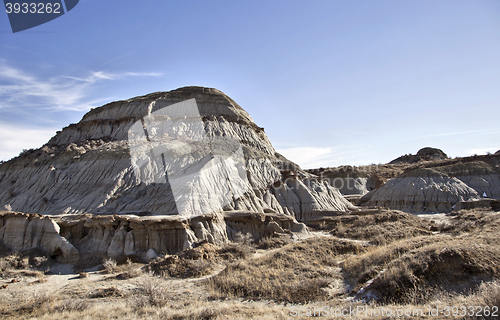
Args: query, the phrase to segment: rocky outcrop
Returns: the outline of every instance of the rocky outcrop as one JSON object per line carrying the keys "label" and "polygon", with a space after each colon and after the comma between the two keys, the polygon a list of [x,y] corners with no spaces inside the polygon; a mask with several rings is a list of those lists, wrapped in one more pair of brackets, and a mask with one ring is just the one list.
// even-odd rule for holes
{"label": "rocky outcrop", "polygon": [[421,161],[427,161],[444,160],[449,158],[442,150],[435,148],[430,147],[426,147],[419,150],[416,155],[408,154],[400,157],[390,162],[389,164],[406,163],[415,163]]}
{"label": "rocky outcrop", "polygon": [[271,236],[277,234],[283,234],[287,233],[298,238],[309,235],[308,228],[302,223],[298,223],[291,217],[289,215],[273,213],[265,213],[267,214],[241,211],[233,211],[231,212],[225,212],[224,216],[227,226],[228,234],[231,238],[236,239],[238,233],[243,234],[250,234],[259,239],[265,236]]}
{"label": "rocky outcrop", "polygon": [[[171,104],[195,98],[207,137],[228,137],[237,141],[241,144],[245,162],[245,168],[250,186],[244,195],[228,204],[223,210],[247,210],[261,213],[266,209],[299,217],[309,215],[311,209],[334,210],[346,210],[350,205],[339,193],[332,189],[322,188],[326,193],[319,193],[309,188],[291,189],[287,183],[282,183],[288,177],[282,173],[295,169],[297,179],[303,179],[311,176],[275,152],[263,129],[257,126],[246,112],[227,96],[216,89],[189,87],[163,93],[157,93],[124,101],[115,102],[93,110],[86,114],[80,122],[66,127],[41,148],[27,153],[0,166],[0,207],[8,204],[14,211],[39,213],[49,215],[91,213],[98,214],[148,212],[153,215],[168,215],[177,213],[173,194],[169,183],[145,183],[134,173],[128,142],[128,133],[133,124]],[[314,205],[302,204],[301,198],[314,203]],[[273,188],[277,183],[279,188]]]}
{"label": "rocky outcrop", "polygon": [[417,156],[419,156],[427,160],[439,160],[448,159],[448,156],[440,149],[430,147],[426,147],[421,149],[417,152]]}
{"label": "rocky outcrop", "polygon": [[81,253],[92,253],[116,258],[125,255],[134,255],[145,257],[150,249],[160,254],[172,254],[191,247],[196,242],[205,240],[211,243],[221,243],[228,240],[225,229],[225,222],[218,220],[218,215],[197,217],[196,219],[182,219],[177,215],[140,217],[133,215],[67,215],[53,218],[61,228],[61,235],[68,239]]}
{"label": "rocky outcrop", "polygon": [[0,212],[0,242],[11,249],[18,251],[36,248],[41,248],[58,261],[62,263],[66,263],[70,264],[75,263],[79,260],[79,252],[69,241],[60,235],[60,227],[54,220],[40,215],[9,212]]}
{"label": "rocky outcrop", "polygon": [[[42,148],[25,152],[20,156],[0,165],[0,206],[14,211],[56,216],[63,235],[82,252],[96,252],[115,256],[134,252],[144,254],[150,249],[160,252],[175,252],[203,239],[217,244],[231,239],[234,228],[229,229],[224,218],[226,212],[248,212],[286,216],[296,224],[298,220],[304,222],[330,212],[346,212],[354,208],[335,188],[276,153],[265,133],[239,105],[223,93],[215,89],[196,87],[187,87],[168,92],[161,92],[118,102],[114,102],[88,112],[79,123],[70,125],[59,132]],[[198,167],[208,174],[199,175],[188,181],[179,172],[192,170]],[[164,163],[151,161],[152,157],[160,148]],[[197,121],[191,121],[193,114],[188,107],[195,104]],[[91,213],[92,218],[80,217]]]}
{"label": "rocky outcrop", "polygon": [[199,242],[222,243],[231,240],[236,240],[242,235],[248,234],[255,240],[277,234],[286,234],[293,238],[298,238],[309,235],[308,228],[302,223],[298,223],[293,216],[273,212],[259,213],[244,211],[229,211],[221,215],[213,215],[201,216],[191,219],[182,219],[179,215],[141,217],[133,215],[97,215],[87,214],[54,216],[50,217],[41,215],[10,212],[0,212],[0,242],[15,251],[41,248],[58,261],[62,263],[72,264],[78,262],[80,257],[96,256],[116,258],[132,255],[149,261],[155,255],[173,254],[188,248]]}
{"label": "rocky outcrop", "polygon": [[473,201],[481,199],[480,195],[473,189],[458,179],[438,172],[430,169],[419,169],[403,175],[389,180],[384,186],[364,196],[362,199],[368,201],[366,205],[385,207],[410,212],[450,212],[457,203],[463,201]]}
{"label": "rocky outcrop", "polygon": [[356,194],[363,195],[369,192],[367,184],[370,179],[370,175],[364,172],[355,171],[351,170],[347,171],[338,171],[326,171],[320,176],[332,186],[336,188],[340,191],[342,195],[352,195]]}
{"label": "rocky outcrop", "polygon": [[490,157],[491,161],[486,162],[481,160],[466,162],[460,162],[448,165],[440,166],[433,168],[433,169],[448,175],[455,177],[470,187],[477,191],[479,195],[485,198],[500,198],[500,170],[498,166],[500,164],[494,162],[495,157]]}

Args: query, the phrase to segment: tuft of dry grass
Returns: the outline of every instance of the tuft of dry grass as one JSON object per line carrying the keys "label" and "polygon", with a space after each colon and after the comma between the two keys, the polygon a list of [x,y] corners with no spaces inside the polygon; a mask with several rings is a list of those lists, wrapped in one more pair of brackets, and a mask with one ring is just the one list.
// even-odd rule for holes
{"label": "tuft of dry grass", "polygon": [[116,273],[118,271],[117,266],[116,260],[115,260],[111,258],[108,258],[104,259],[102,264],[104,268],[104,272],[110,274]]}
{"label": "tuft of dry grass", "polygon": [[63,313],[63,312],[70,313],[79,313],[83,312],[87,309],[88,309],[90,304],[85,300],[81,299],[66,299],[59,302],[53,307],[49,310],[51,314],[52,313],[56,313],[54,312]]}
{"label": "tuft of dry grass", "polygon": [[95,299],[96,298],[118,297],[124,297],[126,294],[114,286],[111,286],[111,287],[100,289],[93,293],[89,295],[89,298]]}
{"label": "tuft of dry grass", "polygon": [[79,272],[79,278],[88,278],[89,276],[89,274],[87,272],[83,271],[81,272]]}
{"label": "tuft of dry grass", "polygon": [[138,295],[135,295],[130,298],[130,301],[133,306],[135,310],[142,309],[149,306],[158,307],[165,307],[170,300],[171,294],[167,285],[163,282],[159,276],[156,276],[152,273],[148,273],[143,277],[138,285]]}
{"label": "tuft of dry grass", "polygon": [[265,250],[269,249],[273,249],[280,248],[288,244],[292,243],[292,240],[289,238],[285,238],[279,237],[277,238],[263,238],[256,244],[256,248],[259,249],[265,249]]}
{"label": "tuft of dry grass", "polygon": [[142,268],[142,264],[140,267],[136,264],[132,263],[131,259],[127,259],[126,263],[117,267],[116,266],[116,271],[120,273],[116,276],[116,278],[121,280],[133,278],[137,277],[143,274]]}
{"label": "tuft of dry grass", "polygon": [[473,305],[482,306],[489,306],[490,308],[494,306],[500,308],[500,280],[489,282],[485,282],[481,284],[475,293],[471,296],[471,300],[476,304]]}

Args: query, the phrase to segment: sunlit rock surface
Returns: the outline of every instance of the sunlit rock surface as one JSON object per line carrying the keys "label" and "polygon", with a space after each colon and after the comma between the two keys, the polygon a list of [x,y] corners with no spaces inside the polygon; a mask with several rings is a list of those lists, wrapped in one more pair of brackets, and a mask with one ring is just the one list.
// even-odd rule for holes
{"label": "sunlit rock surface", "polygon": [[[223,93],[215,89],[196,87],[187,87],[168,92],[162,92],[111,103],[88,112],[79,123],[70,125],[59,132],[43,147],[25,152],[18,157],[0,165],[0,207],[13,211],[57,216],[62,229],[61,234],[82,252],[97,251],[113,256],[124,254],[144,254],[150,249],[160,252],[174,252],[193,245],[196,241],[207,240],[214,243],[230,240],[234,233],[256,229],[255,236],[260,236],[266,230],[291,227],[302,232],[305,226],[298,224],[329,212],[345,212],[353,208],[337,190],[315,176],[305,172],[276,152],[265,133],[239,105]],[[162,152],[170,155],[162,166],[167,169],[167,178],[162,181],[145,179],[140,172],[152,177],[162,170],[160,165],[147,167],[152,171],[137,171],[133,160],[137,140],[130,140],[130,134],[138,123],[143,123],[149,135],[148,140],[155,147],[169,144]],[[162,114],[171,106],[188,100],[195,101],[200,118],[197,124],[175,125],[176,135],[161,124],[172,114]],[[173,191],[178,190],[173,180],[179,169],[168,170],[174,164],[183,170],[198,165],[203,169],[214,168],[204,175],[190,181],[188,192],[182,193],[184,206],[176,205],[180,198]],[[228,227],[225,218],[228,211],[232,219],[243,212],[261,213],[265,215],[275,214],[290,218],[263,222],[256,226],[244,226],[238,223]],[[178,132],[184,126],[188,136],[196,129],[202,134],[199,141],[211,141],[203,144],[192,138],[189,145],[184,139],[186,135]],[[226,160],[225,176],[216,164]],[[80,221],[75,216],[91,214]],[[65,223],[64,216],[74,216]],[[234,192],[237,185],[241,192]],[[172,149],[177,142],[181,146]],[[17,247],[16,240],[10,240]]]}

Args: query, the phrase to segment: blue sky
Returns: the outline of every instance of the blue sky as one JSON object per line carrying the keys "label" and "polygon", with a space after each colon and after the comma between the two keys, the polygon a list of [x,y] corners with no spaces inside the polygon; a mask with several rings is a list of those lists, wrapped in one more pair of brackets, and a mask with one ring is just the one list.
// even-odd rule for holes
{"label": "blue sky", "polygon": [[431,146],[440,148],[452,157],[494,152],[500,149],[500,88],[500,1],[445,1],[315,1],[131,1],[82,0],[72,11],[59,18],[38,27],[12,34],[6,13],[0,13],[0,159],[7,160],[26,148],[39,147],[60,129],[79,120],[91,108],[116,100],[192,85],[214,87],[226,93],[242,106],[265,131],[276,149],[305,168],[351,164],[385,163],[403,154],[417,152],[421,147]]}

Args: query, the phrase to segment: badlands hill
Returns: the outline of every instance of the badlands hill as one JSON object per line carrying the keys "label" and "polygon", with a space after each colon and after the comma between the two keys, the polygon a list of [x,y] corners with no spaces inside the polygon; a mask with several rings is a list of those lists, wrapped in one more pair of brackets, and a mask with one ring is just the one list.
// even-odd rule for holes
{"label": "badlands hill", "polygon": [[[160,252],[176,252],[204,240],[214,243],[221,243],[231,239],[238,233],[250,233],[257,239],[267,232],[308,232],[302,223],[332,212],[346,212],[353,207],[336,189],[305,171],[276,152],[265,133],[239,105],[225,94],[215,89],[199,87],[187,87],[168,92],[160,92],[108,104],[90,111],[76,124],[72,124],[60,131],[41,148],[27,151],[0,166],[0,206],[6,210],[25,214],[5,213],[0,221],[0,240],[14,249],[24,249],[46,243],[45,237],[71,243],[82,253],[96,253],[112,256],[136,254],[144,256],[149,250],[152,256]],[[63,260],[70,261],[77,259],[71,246],[65,243],[65,247]],[[198,165],[204,173],[178,176],[179,172],[193,171]],[[163,148],[162,158],[151,156],[159,148]],[[61,246],[43,246],[50,251],[62,250]],[[163,166],[154,160],[163,159]],[[164,166],[169,174],[165,180]],[[52,225],[49,233],[46,223]],[[64,239],[55,237],[59,232]],[[48,222],[47,216],[54,218]]]}
{"label": "badlands hill", "polygon": [[387,164],[356,167],[346,166],[334,168],[307,170],[311,173],[317,175],[336,187],[356,204],[364,206],[374,206],[406,211],[412,213],[446,213],[466,208],[476,208],[480,207],[498,209],[500,196],[500,155],[496,154],[449,159],[441,149],[429,148],[423,148],[415,155],[405,155]]}
{"label": "badlands hill", "polygon": [[413,163],[421,161],[425,161],[440,160],[448,159],[448,157],[442,150],[435,148],[430,147],[426,147],[419,150],[416,155],[409,154],[399,157],[396,159],[389,162],[389,164],[404,163]]}

